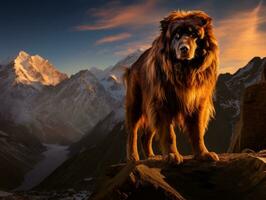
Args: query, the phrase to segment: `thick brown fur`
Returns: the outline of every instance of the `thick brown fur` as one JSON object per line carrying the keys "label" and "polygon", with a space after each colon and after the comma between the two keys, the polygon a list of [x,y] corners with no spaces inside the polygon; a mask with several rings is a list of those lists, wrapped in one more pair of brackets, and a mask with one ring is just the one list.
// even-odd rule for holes
{"label": "thick brown fur", "polygon": [[[152,141],[155,134],[158,134],[162,152],[164,154],[169,154],[171,159],[178,163],[182,162],[183,158],[179,153],[176,146],[176,136],[174,130],[176,126],[189,134],[195,157],[195,158],[205,160],[219,160],[218,156],[213,152],[209,152],[204,143],[204,135],[210,118],[213,117],[214,109],[212,98],[217,78],[218,56],[218,49],[217,42],[214,36],[211,19],[207,14],[201,11],[175,11],[161,21],[161,33],[153,42],[151,48],[145,51],[135,63],[125,72],[124,77],[127,89],[126,94],[126,126],[128,131],[127,152],[127,160],[139,160],[139,156],[137,147],[138,129],[144,127],[147,132],[147,141],[145,148],[148,156],[150,157],[154,155],[152,148]],[[192,24],[197,28],[201,35],[200,44],[197,48],[197,57],[188,61],[173,61],[171,54],[171,34],[178,25],[186,26],[186,24]]]}

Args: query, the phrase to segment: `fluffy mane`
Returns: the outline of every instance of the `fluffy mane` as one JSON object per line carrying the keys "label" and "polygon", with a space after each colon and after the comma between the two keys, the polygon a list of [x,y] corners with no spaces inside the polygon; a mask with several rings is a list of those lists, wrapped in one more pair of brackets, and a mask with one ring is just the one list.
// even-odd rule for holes
{"label": "fluffy mane", "polygon": [[[205,13],[201,11],[173,11],[170,15],[164,18],[161,22],[161,32],[160,36],[155,39],[150,50],[149,59],[147,59],[147,73],[149,76],[149,80],[154,82],[150,84],[152,85],[157,82],[156,66],[160,65],[162,71],[166,76],[165,78],[169,80],[174,84],[178,84],[185,87],[191,85],[198,85],[202,84],[202,81],[207,81],[209,77],[217,74],[218,58],[218,48],[217,41],[213,33],[212,21],[210,17]],[[170,57],[170,47],[169,42],[171,33],[171,25],[172,25],[179,20],[193,20],[197,23],[202,23],[204,30],[204,38],[202,38],[203,43],[201,48],[202,55],[188,63],[187,63],[189,71],[182,71],[178,72],[178,70],[182,70],[177,65],[181,63],[174,64]],[[196,69],[193,65],[198,67]],[[215,80],[209,80],[212,81],[217,81]]]}

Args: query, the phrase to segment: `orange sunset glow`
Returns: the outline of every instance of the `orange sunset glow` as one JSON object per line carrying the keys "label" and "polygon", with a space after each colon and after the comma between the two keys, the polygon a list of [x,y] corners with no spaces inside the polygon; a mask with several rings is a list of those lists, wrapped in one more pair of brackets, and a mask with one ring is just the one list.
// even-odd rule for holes
{"label": "orange sunset glow", "polygon": [[259,30],[259,25],[260,25],[266,22],[266,18],[259,15],[264,11],[265,13],[266,9],[259,4],[256,8],[247,12],[242,12],[236,13],[232,16],[225,19],[217,22],[215,27],[217,36],[220,46],[220,73],[229,72],[234,73],[238,68],[237,66],[243,66],[251,59],[251,55],[255,56],[266,57],[266,39],[265,32]]}

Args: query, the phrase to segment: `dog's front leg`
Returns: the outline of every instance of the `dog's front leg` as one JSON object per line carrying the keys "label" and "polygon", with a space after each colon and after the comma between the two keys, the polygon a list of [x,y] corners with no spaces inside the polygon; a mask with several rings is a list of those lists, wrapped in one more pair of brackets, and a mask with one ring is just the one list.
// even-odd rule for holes
{"label": "dog's front leg", "polygon": [[186,127],[189,134],[190,139],[195,158],[196,159],[201,160],[218,161],[219,159],[218,155],[214,152],[209,152],[206,146],[205,145],[204,138],[205,130],[207,127],[209,119],[209,111],[206,106],[203,105],[196,111],[190,116],[187,117],[186,122]]}
{"label": "dog's front leg", "polygon": [[173,125],[165,123],[162,123],[162,125],[159,130],[160,138],[160,144],[162,152],[164,155],[168,155],[169,160],[171,163],[173,162],[177,164],[179,164],[183,162],[183,158],[181,154],[178,152],[176,144],[176,136]]}

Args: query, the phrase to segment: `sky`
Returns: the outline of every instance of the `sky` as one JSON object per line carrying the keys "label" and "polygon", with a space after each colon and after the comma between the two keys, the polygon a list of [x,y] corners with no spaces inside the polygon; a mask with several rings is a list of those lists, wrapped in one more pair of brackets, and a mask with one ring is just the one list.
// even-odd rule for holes
{"label": "sky", "polygon": [[220,73],[228,72],[233,73],[240,67],[242,67],[255,56],[266,57],[266,5],[265,0],[164,0],[149,0],[141,1],[137,0],[133,1],[127,0],[99,0],[95,1],[89,0],[2,0],[0,4],[0,61],[16,55],[21,49],[33,55],[37,54],[47,59],[61,71],[70,75],[77,72],[82,69],[87,69],[91,67],[105,68],[114,64],[122,58],[138,49],[144,49],[149,48],[152,42],[159,33],[159,21],[170,12],[174,10],[202,10],[208,13],[213,19],[214,27],[214,31],[219,43],[220,49]]}

